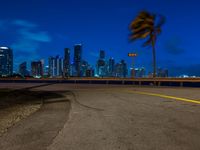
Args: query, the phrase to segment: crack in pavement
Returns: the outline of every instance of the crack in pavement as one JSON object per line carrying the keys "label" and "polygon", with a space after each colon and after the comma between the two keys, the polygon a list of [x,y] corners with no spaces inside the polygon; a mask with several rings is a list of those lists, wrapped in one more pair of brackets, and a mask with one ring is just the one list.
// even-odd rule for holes
{"label": "crack in pavement", "polygon": [[104,109],[93,107],[89,106],[79,102],[77,99],[78,95],[78,93],[75,94],[75,93],[71,91],[66,91],[69,93],[73,96],[73,99],[75,103],[85,108],[90,109],[97,111],[104,111]]}

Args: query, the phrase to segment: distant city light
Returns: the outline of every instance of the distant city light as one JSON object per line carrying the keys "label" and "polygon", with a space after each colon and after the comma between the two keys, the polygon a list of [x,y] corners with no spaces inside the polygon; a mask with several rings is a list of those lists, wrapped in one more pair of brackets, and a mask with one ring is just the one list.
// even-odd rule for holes
{"label": "distant city light", "polygon": [[0,47],[0,49],[10,49],[7,47]]}

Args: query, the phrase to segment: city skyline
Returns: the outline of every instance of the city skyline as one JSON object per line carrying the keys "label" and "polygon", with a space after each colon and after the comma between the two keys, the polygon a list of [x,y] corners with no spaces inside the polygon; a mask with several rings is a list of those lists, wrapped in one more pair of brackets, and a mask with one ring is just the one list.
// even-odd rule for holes
{"label": "city skyline", "polygon": [[[116,61],[113,57],[106,57],[106,51],[102,50],[99,50],[99,56],[97,60],[95,65],[91,65],[86,59],[82,57],[83,51],[83,44],[75,44],[73,50],[68,49],[70,48],[64,48],[64,56],[55,55],[57,56],[49,56],[47,60],[42,59],[34,60],[30,60],[30,67],[27,67],[27,61],[24,60],[18,67],[18,71],[13,71],[13,60],[14,58],[12,54],[14,52],[8,47],[0,47],[1,56],[0,60],[1,60],[0,76],[12,76],[13,74],[18,75],[25,77],[29,77],[31,76],[35,78],[47,77],[54,78],[60,77],[64,78],[73,77],[118,77],[123,78],[130,77],[134,78],[135,77],[152,77],[152,72],[146,72],[145,68],[141,66],[138,68],[131,68],[129,69],[127,64],[125,60],[121,59],[120,61]],[[168,77],[168,70],[161,68],[157,68],[158,72],[157,77]],[[74,56],[70,56],[71,52],[72,51]]]}
{"label": "city skyline", "polygon": [[[166,23],[163,27],[163,32],[159,38],[156,46],[157,52],[157,68],[168,68],[170,76],[176,76],[184,74],[200,76],[200,62],[198,38],[199,27],[200,23],[197,18],[200,11],[198,8],[199,2],[193,0],[189,1],[176,2],[171,0],[165,1],[153,0],[151,1],[143,0],[139,2],[136,0],[116,1],[112,0],[108,1],[93,1],[89,0],[83,1],[79,0],[71,1],[50,1],[45,0],[41,1],[29,1],[21,0],[17,2],[10,0],[1,3],[2,7],[2,12],[0,15],[0,31],[1,37],[0,46],[8,46],[12,48],[14,52],[14,64],[15,71],[25,59],[32,60],[36,60],[41,58],[47,60],[49,56],[63,55],[63,48],[76,43],[83,43],[84,49],[83,58],[87,59],[90,64],[95,64],[100,49],[106,50],[108,56],[113,57],[118,61],[123,58],[126,61],[130,69],[131,59],[127,55],[128,52],[135,52],[139,54],[135,61],[135,67],[144,66],[148,71],[152,71],[152,60],[150,48],[145,48],[141,47],[141,42],[131,43],[128,42],[128,35],[129,33],[128,26],[130,22],[137,14],[140,10],[146,10],[166,16]],[[192,26],[190,30],[187,29]]]}
{"label": "city skyline", "polygon": [[[127,77],[128,75],[128,69],[126,63],[124,69],[116,71],[117,67],[117,65],[124,64],[124,60],[121,60],[121,62],[115,64],[115,60],[111,57],[110,56],[108,60],[106,57],[106,53],[104,50],[100,50],[99,53],[99,57],[96,61],[96,64],[90,64],[86,59],[82,57],[83,52],[83,45],[81,44],[75,44],[73,49],[68,48],[64,48],[64,54],[62,55],[50,56],[49,55],[48,60],[40,59],[32,61],[31,62],[31,68],[29,68],[28,70],[26,61],[20,64],[19,67],[18,71],[15,73],[21,73],[21,75],[25,75],[24,73],[30,72],[29,76],[30,75],[31,75],[35,77],[45,76],[53,78],[56,77],[68,77],[72,76],[77,77],[95,77],[93,76],[100,77]],[[73,51],[73,56],[69,55],[71,55]],[[112,61],[110,65],[110,60]],[[127,70],[123,73],[124,71],[122,70]],[[49,65],[44,65],[47,64]]]}

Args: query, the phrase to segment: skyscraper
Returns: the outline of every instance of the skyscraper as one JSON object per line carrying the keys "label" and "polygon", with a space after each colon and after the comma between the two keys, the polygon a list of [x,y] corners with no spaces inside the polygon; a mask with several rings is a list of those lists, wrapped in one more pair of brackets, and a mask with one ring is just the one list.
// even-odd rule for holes
{"label": "skyscraper", "polygon": [[107,69],[105,59],[105,51],[101,50],[100,49],[99,58],[97,62],[97,75],[101,77],[107,76]]}
{"label": "skyscraper", "polygon": [[13,72],[13,53],[11,49],[7,47],[0,47],[0,76],[11,76]]}
{"label": "skyscraper", "polygon": [[127,65],[124,60],[121,60],[121,62],[116,64],[115,67],[115,76],[118,77],[126,77],[127,75]]}
{"label": "skyscraper", "polygon": [[112,77],[114,76],[115,66],[115,62],[114,58],[110,58],[108,64],[108,74],[111,78]]}
{"label": "skyscraper", "polygon": [[80,77],[82,76],[81,70],[82,56],[82,45],[80,44],[76,44],[74,47],[74,58],[75,72],[75,76]]}
{"label": "skyscraper", "polygon": [[32,63],[31,61],[31,66],[32,76],[37,78],[38,77],[42,77],[43,75],[43,66],[41,61],[33,61]]}
{"label": "skyscraper", "polygon": [[24,62],[20,64],[19,67],[19,73],[23,76],[27,76],[29,74],[27,70],[27,62]]}
{"label": "skyscraper", "polygon": [[136,68],[132,69],[131,67],[131,77],[134,78],[134,77],[139,78],[145,77],[145,68],[143,67],[141,68]]}
{"label": "skyscraper", "polygon": [[69,48],[65,48],[64,51],[64,55],[63,68],[64,77],[69,77],[70,75],[70,49]]}
{"label": "skyscraper", "polygon": [[86,77],[94,77],[94,69],[90,68],[89,67],[86,71]]}
{"label": "skyscraper", "polygon": [[83,60],[81,64],[81,68],[82,76],[86,76],[86,72],[89,67],[89,65],[87,61]]}
{"label": "skyscraper", "polygon": [[62,58],[61,58],[58,56],[54,57],[49,57],[49,76],[52,77],[61,77],[63,73],[63,63]]}

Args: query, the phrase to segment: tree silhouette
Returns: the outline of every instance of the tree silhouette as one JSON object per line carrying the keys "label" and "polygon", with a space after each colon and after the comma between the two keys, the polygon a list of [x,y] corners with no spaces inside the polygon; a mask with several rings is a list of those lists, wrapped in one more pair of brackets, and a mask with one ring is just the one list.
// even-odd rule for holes
{"label": "tree silhouette", "polygon": [[163,16],[154,14],[146,11],[141,11],[136,18],[131,22],[130,27],[131,34],[130,35],[130,40],[133,41],[140,39],[147,39],[143,44],[143,46],[152,46],[153,62],[153,77],[156,77],[156,54],[155,45],[157,37],[161,32],[161,26],[165,23],[165,19]]}

